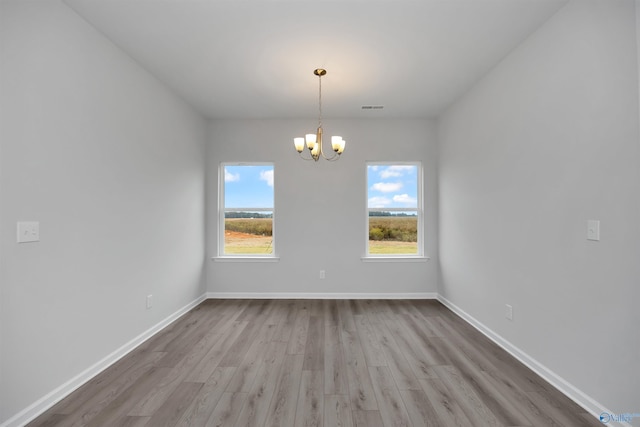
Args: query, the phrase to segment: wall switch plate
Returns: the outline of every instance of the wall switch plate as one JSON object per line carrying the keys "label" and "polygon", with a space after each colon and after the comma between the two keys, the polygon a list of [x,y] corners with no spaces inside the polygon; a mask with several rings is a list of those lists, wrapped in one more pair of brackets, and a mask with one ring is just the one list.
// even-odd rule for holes
{"label": "wall switch plate", "polygon": [[148,295],[146,298],[146,307],[147,309],[151,309],[153,306],[153,295]]}
{"label": "wall switch plate", "polygon": [[511,305],[507,304],[505,306],[505,316],[507,319],[512,321],[513,319],[513,308]]}
{"label": "wall switch plate", "polygon": [[587,222],[587,239],[590,240],[595,241],[599,241],[600,239],[600,221],[598,220],[590,220],[588,221]]}
{"label": "wall switch plate", "polygon": [[35,242],[39,241],[39,222],[29,221],[31,222],[17,222],[17,243]]}
{"label": "wall switch plate", "polygon": [[321,279],[325,279],[325,270],[320,270],[319,277]]}

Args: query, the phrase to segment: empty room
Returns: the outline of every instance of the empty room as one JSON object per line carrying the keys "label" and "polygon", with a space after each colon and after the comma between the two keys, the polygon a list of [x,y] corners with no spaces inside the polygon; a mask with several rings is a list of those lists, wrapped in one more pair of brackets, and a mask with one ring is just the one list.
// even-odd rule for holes
{"label": "empty room", "polygon": [[640,426],[640,0],[281,0],[0,0],[0,427],[35,426]]}

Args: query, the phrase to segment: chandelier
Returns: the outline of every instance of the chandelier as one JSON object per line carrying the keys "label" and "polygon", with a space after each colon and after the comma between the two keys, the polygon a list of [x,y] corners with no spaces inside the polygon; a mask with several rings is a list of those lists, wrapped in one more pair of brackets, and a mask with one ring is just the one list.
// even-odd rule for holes
{"label": "chandelier", "polygon": [[[329,161],[333,161],[338,160],[345,147],[345,142],[341,136],[332,136],[331,139],[332,148],[334,152],[332,156],[326,157],[323,151],[323,142],[322,137],[323,133],[322,124],[322,95],[321,78],[327,73],[325,69],[319,69],[314,70],[314,75],[318,76],[319,80],[319,95],[318,108],[319,114],[318,123],[318,127],[315,134],[306,134],[305,137],[298,137],[294,138],[294,145],[296,150],[304,160],[313,160],[317,162],[321,157]],[[310,158],[303,156],[305,142],[310,154]]]}

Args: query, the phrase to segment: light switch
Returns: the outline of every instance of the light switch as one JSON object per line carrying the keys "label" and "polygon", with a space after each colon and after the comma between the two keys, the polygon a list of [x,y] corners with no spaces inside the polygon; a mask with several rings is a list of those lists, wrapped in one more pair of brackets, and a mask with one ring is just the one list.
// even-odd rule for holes
{"label": "light switch", "polygon": [[600,221],[598,220],[589,220],[587,223],[587,238],[588,240],[599,241],[600,239]]}
{"label": "light switch", "polygon": [[35,242],[39,241],[39,222],[17,222],[17,242],[20,243]]}

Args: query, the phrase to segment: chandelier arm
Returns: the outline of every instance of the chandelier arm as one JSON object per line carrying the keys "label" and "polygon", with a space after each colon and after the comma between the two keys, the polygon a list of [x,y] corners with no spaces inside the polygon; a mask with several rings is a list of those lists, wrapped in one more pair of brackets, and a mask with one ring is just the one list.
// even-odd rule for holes
{"label": "chandelier arm", "polygon": [[312,157],[305,157],[302,152],[300,153],[298,153],[300,158],[303,160],[308,161],[309,161],[313,160],[318,161]]}
{"label": "chandelier arm", "polygon": [[333,161],[337,160],[339,156],[338,154],[334,152],[334,154],[330,157],[325,156],[323,152],[321,150],[321,154],[324,159],[329,161]]}

